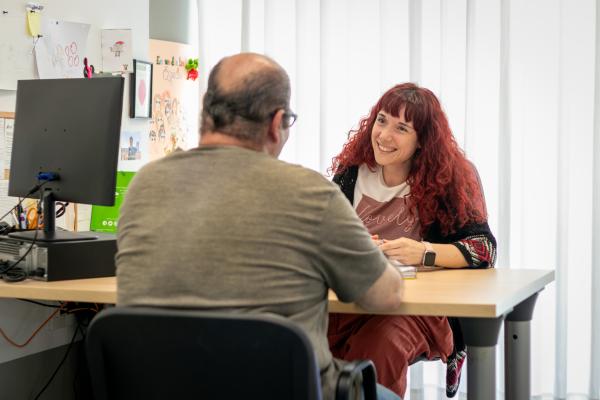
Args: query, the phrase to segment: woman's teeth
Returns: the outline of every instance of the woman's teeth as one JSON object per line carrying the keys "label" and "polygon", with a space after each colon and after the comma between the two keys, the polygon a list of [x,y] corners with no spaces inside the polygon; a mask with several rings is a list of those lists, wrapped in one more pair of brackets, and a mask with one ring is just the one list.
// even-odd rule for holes
{"label": "woman's teeth", "polygon": [[385,152],[390,152],[395,151],[395,148],[387,147],[382,145],[378,143],[378,147],[380,151]]}

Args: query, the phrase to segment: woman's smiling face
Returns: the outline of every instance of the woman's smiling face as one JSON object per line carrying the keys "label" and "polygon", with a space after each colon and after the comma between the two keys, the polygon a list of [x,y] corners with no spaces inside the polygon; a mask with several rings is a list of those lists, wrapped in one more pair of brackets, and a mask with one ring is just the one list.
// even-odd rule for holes
{"label": "woman's smiling face", "polygon": [[413,156],[419,147],[417,133],[414,128],[412,122],[405,121],[404,108],[400,110],[399,117],[395,117],[381,109],[377,116],[371,132],[371,140],[376,162],[383,167],[391,167],[391,169],[399,169],[409,171]]}

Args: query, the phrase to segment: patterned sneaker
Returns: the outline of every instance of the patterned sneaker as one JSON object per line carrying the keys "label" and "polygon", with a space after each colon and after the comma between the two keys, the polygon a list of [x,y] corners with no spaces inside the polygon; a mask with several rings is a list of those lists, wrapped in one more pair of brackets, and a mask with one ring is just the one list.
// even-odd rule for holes
{"label": "patterned sneaker", "polygon": [[458,391],[460,380],[462,368],[466,359],[467,353],[463,350],[451,355],[448,359],[447,363],[446,382],[446,394],[448,398],[454,397]]}

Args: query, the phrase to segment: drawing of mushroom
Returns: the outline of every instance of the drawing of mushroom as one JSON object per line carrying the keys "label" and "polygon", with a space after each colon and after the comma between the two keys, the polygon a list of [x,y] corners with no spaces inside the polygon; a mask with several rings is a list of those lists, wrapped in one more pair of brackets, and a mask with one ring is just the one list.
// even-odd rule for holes
{"label": "drawing of mushroom", "polygon": [[110,51],[113,52],[115,57],[120,57],[121,52],[124,51],[125,43],[124,41],[117,41],[110,47]]}

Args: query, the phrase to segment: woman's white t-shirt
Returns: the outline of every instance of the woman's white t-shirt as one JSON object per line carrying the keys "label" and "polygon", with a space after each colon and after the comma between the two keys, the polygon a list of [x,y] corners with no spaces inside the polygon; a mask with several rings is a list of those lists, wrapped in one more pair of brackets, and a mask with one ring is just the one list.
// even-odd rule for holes
{"label": "woman's white t-shirt", "polygon": [[405,182],[396,186],[387,186],[384,181],[382,169],[379,165],[372,172],[367,165],[363,164],[359,168],[356,185],[354,191],[354,207],[361,220],[372,235],[377,234],[380,239],[392,240],[401,237],[408,237],[415,240],[421,240],[420,229],[420,224],[417,216],[410,213],[408,206],[408,197],[410,193],[410,186]]}

